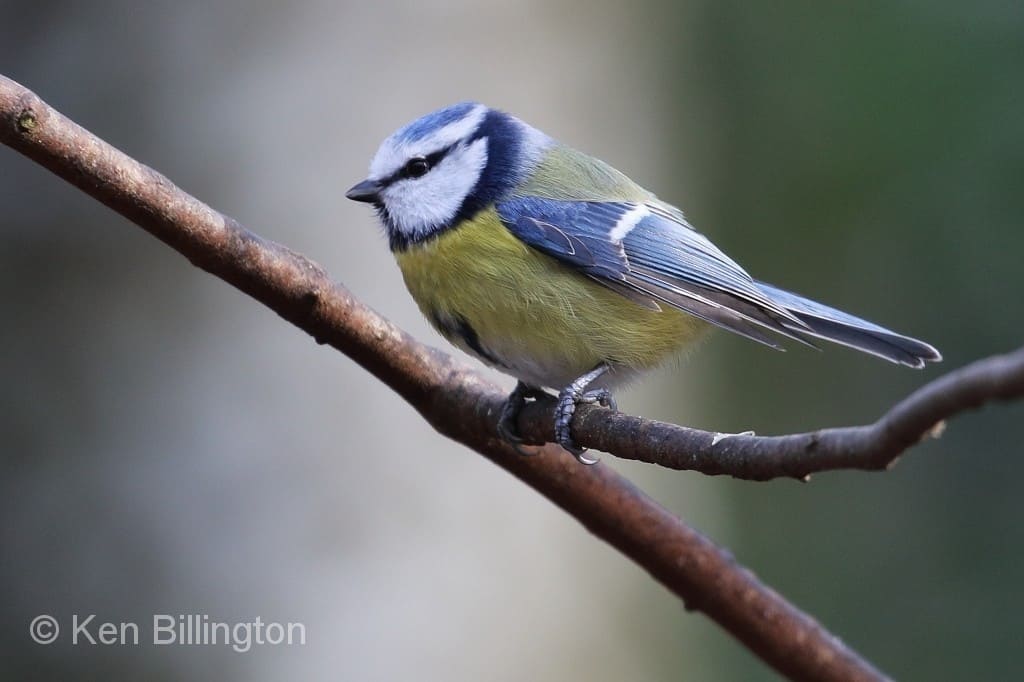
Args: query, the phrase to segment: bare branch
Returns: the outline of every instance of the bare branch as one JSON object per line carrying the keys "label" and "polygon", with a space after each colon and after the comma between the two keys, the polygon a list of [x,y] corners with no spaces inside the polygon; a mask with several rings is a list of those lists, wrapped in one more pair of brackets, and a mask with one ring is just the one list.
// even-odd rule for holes
{"label": "bare branch", "polygon": [[[605,466],[583,467],[556,446],[539,447],[537,457],[522,457],[498,438],[495,423],[505,396],[478,375],[438,351],[422,345],[359,302],[314,263],[280,245],[262,239],[174,186],[168,179],[108,145],[46,105],[31,92],[0,75],[0,140],[88,193],[185,255],[192,263],[239,288],[322,342],[341,350],[401,395],[440,432],[469,446],[530,485],[651,573],[691,608],[706,613],[773,667],[796,680],[878,680],[883,674],[737,564],[727,554]],[[677,468],[756,479],[803,475],[835,468],[882,469],[949,416],[991,400],[1018,397],[1024,392],[1024,350],[965,367],[921,389],[872,425],[773,438],[733,437],[714,443],[714,434],[584,407],[579,412],[572,431],[577,442],[622,456]],[[551,410],[544,401],[527,407],[520,419],[520,431],[539,442],[552,432]]]}
{"label": "bare branch", "polygon": [[[710,475],[729,475],[740,479],[765,480],[780,477],[807,478],[813,473],[842,469],[879,470],[890,468],[905,450],[926,438],[940,436],[947,418],[990,402],[1016,399],[1024,396],[1024,347],[1008,354],[986,358],[946,374],[914,392],[872,424],[773,437],[729,436],[616,413],[595,406],[581,406],[573,423],[573,436],[579,443],[625,458],[656,464],[672,469],[697,471]],[[554,408],[554,400],[531,406],[523,413],[520,426],[533,442],[542,442],[551,431],[549,416]]]}

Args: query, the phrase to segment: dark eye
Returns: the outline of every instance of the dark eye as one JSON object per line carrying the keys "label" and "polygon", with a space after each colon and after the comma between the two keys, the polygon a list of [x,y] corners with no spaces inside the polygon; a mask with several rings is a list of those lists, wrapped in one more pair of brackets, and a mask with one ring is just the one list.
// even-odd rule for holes
{"label": "dark eye", "polygon": [[426,174],[430,169],[430,165],[427,159],[422,157],[414,157],[407,162],[403,168],[403,175],[410,178],[419,178]]}

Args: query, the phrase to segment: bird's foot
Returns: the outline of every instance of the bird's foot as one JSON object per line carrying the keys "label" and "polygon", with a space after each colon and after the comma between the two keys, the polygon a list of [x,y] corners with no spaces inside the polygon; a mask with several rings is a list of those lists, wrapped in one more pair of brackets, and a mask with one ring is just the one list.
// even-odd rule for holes
{"label": "bird's foot", "polygon": [[574,455],[579,462],[589,465],[594,464],[599,460],[585,456],[587,450],[577,445],[571,435],[571,423],[578,405],[596,403],[613,410],[617,410],[616,402],[608,389],[604,388],[587,391],[587,387],[609,370],[609,365],[603,364],[579,378],[560,391],[555,416],[555,442]]}
{"label": "bird's foot", "polygon": [[502,409],[497,427],[499,436],[514,447],[522,455],[529,455],[534,454],[523,448],[523,440],[519,433],[517,422],[518,418],[528,399],[536,399],[545,395],[543,390],[528,385],[520,381],[508,397]]}

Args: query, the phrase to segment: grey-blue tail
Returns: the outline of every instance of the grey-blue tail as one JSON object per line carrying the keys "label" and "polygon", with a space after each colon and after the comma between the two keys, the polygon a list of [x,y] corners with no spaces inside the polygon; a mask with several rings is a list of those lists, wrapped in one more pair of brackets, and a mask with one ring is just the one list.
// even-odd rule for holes
{"label": "grey-blue tail", "polygon": [[798,336],[812,336],[837,343],[913,368],[923,368],[926,362],[939,362],[942,358],[938,350],[931,345],[913,338],[901,335],[867,321],[784,290],[762,282],[756,282],[758,288],[772,300],[783,307],[805,324],[807,328],[800,328],[781,320],[782,325]]}

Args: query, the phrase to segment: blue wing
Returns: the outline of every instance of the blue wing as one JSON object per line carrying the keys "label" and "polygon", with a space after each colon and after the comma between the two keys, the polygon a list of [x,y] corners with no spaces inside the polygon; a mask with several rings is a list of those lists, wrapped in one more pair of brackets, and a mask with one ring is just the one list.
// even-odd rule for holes
{"label": "blue wing", "polygon": [[801,332],[811,331],[801,319],[771,299],[745,271],[687,223],[680,212],[656,203],[559,201],[533,197],[521,197],[497,204],[497,211],[506,227],[523,242],[570,266],[639,303],[655,310],[666,303],[721,327],[773,347],[779,347],[761,330],[765,328],[809,344]]}
{"label": "blue wing", "polygon": [[655,202],[607,202],[561,201],[525,196],[498,204],[497,211],[506,227],[522,241],[648,308],[657,309],[664,303],[736,333],[776,348],[766,329],[810,345],[809,336],[839,343],[910,367],[921,368],[926,362],[941,360],[941,355],[930,345],[773,286],[756,281],[689,224],[677,209]]}
{"label": "blue wing", "polygon": [[923,368],[926,362],[939,362],[942,358],[938,350],[926,343],[911,337],[905,336],[849,314],[759,281],[759,288],[796,315],[809,326],[808,334],[850,347],[912,368]]}

